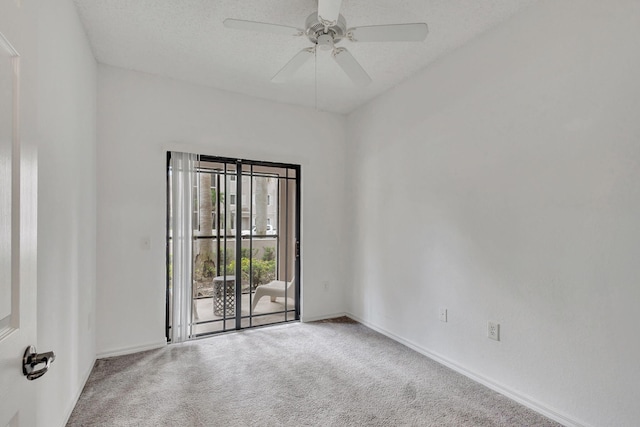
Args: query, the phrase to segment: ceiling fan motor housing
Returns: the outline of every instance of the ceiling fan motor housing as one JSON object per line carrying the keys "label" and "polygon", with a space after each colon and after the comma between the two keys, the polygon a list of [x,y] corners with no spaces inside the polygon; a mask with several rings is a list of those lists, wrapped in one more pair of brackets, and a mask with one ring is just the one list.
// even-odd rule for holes
{"label": "ceiling fan motor housing", "polygon": [[306,20],[305,27],[306,28],[305,33],[306,35],[312,43],[322,46],[331,46],[326,49],[333,49],[333,44],[337,43],[346,36],[347,32],[346,19],[340,14],[336,23],[330,26],[325,29],[325,25],[319,20],[317,12],[313,12]]}

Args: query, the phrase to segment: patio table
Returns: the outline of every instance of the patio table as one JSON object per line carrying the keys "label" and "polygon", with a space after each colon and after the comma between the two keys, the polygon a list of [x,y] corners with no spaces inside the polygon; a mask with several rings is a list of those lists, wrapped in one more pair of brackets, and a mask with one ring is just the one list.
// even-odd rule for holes
{"label": "patio table", "polygon": [[213,278],[213,311],[215,316],[235,316],[235,276],[231,275],[219,276]]}

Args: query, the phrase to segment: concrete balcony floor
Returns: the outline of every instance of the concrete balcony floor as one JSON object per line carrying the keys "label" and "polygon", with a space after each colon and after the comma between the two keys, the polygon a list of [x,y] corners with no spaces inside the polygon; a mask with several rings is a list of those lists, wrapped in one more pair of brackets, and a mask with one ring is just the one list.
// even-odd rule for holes
{"label": "concrete balcony floor", "polygon": [[[251,320],[247,317],[242,319],[242,328],[253,326],[265,325],[285,321],[285,314],[283,311],[288,310],[286,314],[286,320],[292,320],[295,316],[295,304],[294,300],[290,298],[286,299],[286,308],[285,305],[285,298],[277,298],[275,302],[271,302],[269,297],[265,296],[259,300]],[[221,316],[216,316],[213,311],[213,297],[197,299],[195,306],[199,318],[194,320],[195,325],[193,330],[196,335],[235,329],[235,317],[232,316],[225,319]],[[246,293],[242,295],[241,310],[242,316],[249,316],[250,302],[250,297],[252,298],[253,294]]]}

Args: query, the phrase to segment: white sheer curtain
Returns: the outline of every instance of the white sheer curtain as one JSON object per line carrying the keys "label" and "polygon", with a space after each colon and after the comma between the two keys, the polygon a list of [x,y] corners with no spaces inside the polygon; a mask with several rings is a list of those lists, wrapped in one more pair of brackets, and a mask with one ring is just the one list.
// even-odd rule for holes
{"label": "white sheer curtain", "polygon": [[198,155],[189,153],[171,152],[171,192],[171,208],[172,216],[171,220],[172,238],[172,307],[171,340],[174,343],[186,341],[191,337],[193,289],[192,283],[193,271],[192,265],[194,188],[196,181],[196,167],[198,160]]}

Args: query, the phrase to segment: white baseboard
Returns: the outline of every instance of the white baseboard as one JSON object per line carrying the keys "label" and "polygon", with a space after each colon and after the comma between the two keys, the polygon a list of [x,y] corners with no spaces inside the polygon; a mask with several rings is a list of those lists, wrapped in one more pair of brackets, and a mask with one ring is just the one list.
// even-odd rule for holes
{"label": "white baseboard", "polygon": [[97,359],[126,355],[140,352],[150,350],[161,348],[167,345],[165,340],[131,347],[125,347],[117,349],[101,352],[97,354]]}
{"label": "white baseboard", "polygon": [[339,313],[337,313],[321,315],[317,316],[301,316],[301,322],[305,323],[310,322],[335,318],[339,317],[348,316],[348,314],[343,312]]}
{"label": "white baseboard", "polygon": [[61,427],[65,427],[66,426],[73,411],[82,393],[95,364],[96,359],[94,359],[88,370],[84,374],[81,383],[81,385],[76,392],[76,394],[66,412],[64,419],[65,420]]}
{"label": "white baseboard", "polygon": [[562,414],[556,410],[547,406],[542,403],[519,392],[515,391],[504,385],[474,372],[439,354],[401,337],[350,313],[344,315],[394,340],[453,370],[533,410],[567,427],[589,427],[588,425],[577,421],[566,415]]}

